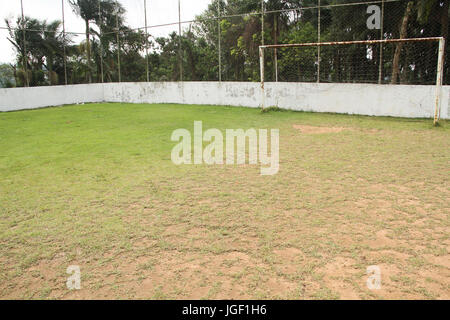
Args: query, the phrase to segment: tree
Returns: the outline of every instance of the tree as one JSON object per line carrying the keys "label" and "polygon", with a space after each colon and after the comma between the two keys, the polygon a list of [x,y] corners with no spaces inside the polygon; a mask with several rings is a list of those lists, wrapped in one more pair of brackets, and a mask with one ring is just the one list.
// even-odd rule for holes
{"label": "tree", "polygon": [[429,0],[427,1],[419,1],[417,4],[417,19],[421,26],[425,26],[440,25],[440,35],[446,39],[444,50],[444,59],[446,62],[445,72],[447,81],[447,85],[450,81],[450,64],[447,60],[447,53],[449,38],[449,21],[450,11],[449,0]]}
{"label": "tree", "polygon": [[[266,7],[267,12],[273,11],[273,13],[269,13],[267,16],[269,31],[271,28],[272,32],[273,44],[277,45],[281,30],[287,30],[289,23],[289,15],[286,11],[282,11],[289,9],[290,5],[289,1],[269,0]],[[278,62],[278,51],[276,48],[273,52],[274,56],[274,61]],[[274,80],[277,76],[272,76]]]}
{"label": "tree", "polygon": [[[174,33],[156,39],[150,35],[147,39],[145,32],[131,29],[125,22],[125,8],[115,0],[69,0],[73,9],[86,23],[86,39],[80,44],[72,45],[70,39],[64,43],[59,22],[47,22],[26,17],[24,21],[17,19],[16,28],[10,28],[10,40],[17,52],[17,60],[12,69],[18,87],[30,79],[30,85],[60,84],[64,73],[63,47],[66,47],[68,83],[83,83],[101,80],[102,71],[106,82],[119,80],[118,57],[120,53],[121,73],[123,81],[146,81],[146,58],[149,62],[150,80],[155,81],[178,81],[180,77],[180,62],[183,67],[185,80],[205,81],[218,79],[219,69],[219,36],[221,44],[222,75],[224,80],[243,81],[259,81],[259,58],[258,49],[263,37],[265,44],[317,42],[319,22],[317,0],[265,0],[264,36],[261,31],[261,0],[212,0],[207,9],[188,27],[183,28],[182,34]],[[277,69],[280,81],[317,81],[318,61],[320,61],[320,80],[334,82],[377,82],[380,68],[384,71],[384,80],[394,83],[435,83],[437,54],[435,43],[424,42],[393,45],[358,45],[321,47],[319,60],[317,48],[266,50],[266,81],[274,81]],[[409,1],[385,2],[383,37],[390,39],[410,37],[448,37],[449,0]],[[363,0],[347,0],[346,4],[355,3],[359,4],[340,6],[338,0],[321,0],[320,23],[321,41],[344,41],[380,39],[380,30],[368,30],[366,6]],[[448,84],[450,64],[446,58],[445,75]],[[380,48],[383,48],[384,61],[379,64]],[[151,48],[147,58],[144,54],[146,44]],[[26,53],[22,25],[25,25]],[[90,28],[94,23],[101,31]],[[217,19],[219,5],[221,16]],[[408,3],[414,3],[407,11]]]}
{"label": "tree", "polygon": [[14,69],[11,65],[7,64],[0,64],[0,88],[10,88],[15,87]]}
{"label": "tree", "polygon": [[90,22],[98,19],[99,4],[98,0],[69,0],[69,2],[72,7],[73,11],[85,21],[86,46],[86,55],[88,71],[88,82],[92,84],[92,73],[91,56],[90,33]]}
{"label": "tree", "polygon": [[[396,84],[398,80],[398,77],[400,72],[399,67],[400,59],[400,55],[403,47],[403,43],[399,42],[396,47],[395,53],[393,59],[393,63],[391,80],[391,84]],[[408,21],[411,15],[414,3],[411,0],[408,4],[403,17],[401,26],[400,31],[400,39],[404,39],[407,38]]]}
{"label": "tree", "polygon": [[144,30],[136,31],[129,28],[125,22],[125,16],[126,10],[120,3],[114,0],[101,0],[101,14],[96,16],[95,23],[102,33],[91,30],[91,34],[96,36],[91,41],[91,49],[94,61],[97,67],[97,81],[101,82],[101,62],[103,59],[103,72],[105,81],[116,81],[119,79],[118,68],[118,52],[120,49],[121,74],[124,81],[130,81],[143,80],[142,75],[145,71],[141,53],[144,51],[146,42]]}
{"label": "tree", "polygon": [[59,83],[58,79],[60,78],[55,71],[55,67],[59,67],[56,65],[59,61],[60,70],[62,71],[63,47],[69,43],[70,39],[66,37],[64,40],[64,35],[60,31],[61,25],[61,21],[55,21],[48,23],[44,21],[42,25],[42,45],[41,43],[42,56],[45,57],[45,62],[43,64],[46,68],[48,72],[48,78],[50,85],[55,85]]}
{"label": "tree", "polygon": [[[59,83],[58,79],[62,79],[63,67],[63,47],[71,42],[70,37],[66,37],[65,43],[61,29],[60,31],[61,21],[54,21],[49,23],[28,17],[24,17],[25,22],[22,24],[22,18],[17,18],[16,25],[25,25],[25,31],[20,28],[15,28],[11,21],[6,21],[10,36],[8,39],[17,51],[17,64],[15,67],[15,75],[17,86],[24,86],[27,78],[30,86],[46,85],[48,84],[53,85]],[[24,41],[23,32],[25,32],[26,52]],[[55,71],[55,69],[60,72],[59,76]],[[26,66],[23,64],[26,60]],[[25,52],[25,60],[23,56]],[[27,75],[25,74],[26,69]]]}

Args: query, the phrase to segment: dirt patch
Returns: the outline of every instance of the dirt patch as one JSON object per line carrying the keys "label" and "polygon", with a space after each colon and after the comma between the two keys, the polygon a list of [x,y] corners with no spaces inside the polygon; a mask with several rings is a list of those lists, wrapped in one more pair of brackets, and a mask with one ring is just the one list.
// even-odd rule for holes
{"label": "dirt patch", "polygon": [[369,239],[363,242],[365,244],[369,245],[369,247],[373,249],[377,249],[387,247],[394,247],[399,244],[398,243],[395,239],[392,239],[387,236],[388,233],[387,230],[380,230],[375,234],[375,238],[373,239]]}
{"label": "dirt patch", "polygon": [[[338,293],[340,299],[345,299],[356,300],[361,298],[356,291],[352,282],[348,280],[360,271],[355,265],[355,261],[349,258],[339,257],[326,264],[319,272],[323,274],[323,279],[326,285],[334,292]],[[360,283],[363,280],[358,279]]]}
{"label": "dirt patch", "polygon": [[319,127],[303,125],[293,125],[293,129],[300,130],[301,133],[308,134],[316,134],[335,133],[339,133],[346,130],[350,130],[349,128],[339,127]]}

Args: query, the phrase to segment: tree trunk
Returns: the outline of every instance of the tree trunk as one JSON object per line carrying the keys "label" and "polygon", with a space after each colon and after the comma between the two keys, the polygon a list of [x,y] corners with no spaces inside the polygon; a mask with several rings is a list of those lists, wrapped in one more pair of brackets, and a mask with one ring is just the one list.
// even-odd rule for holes
{"label": "tree trunk", "polygon": [[13,69],[13,73],[16,85],[17,87],[19,83],[19,79],[17,73],[17,69],[16,65],[11,65]]}
{"label": "tree trunk", "polygon": [[[398,82],[399,72],[400,72],[399,68],[400,56],[402,48],[404,43],[400,42],[399,42],[396,47],[395,53],[394,54],[392,70],[391,84],[395,84]],[[408,21],[412,11],[413,6],[414,2],[410,1],[407,6],[403,19],[400,31],[400,39],[404,39],[407,37],[407,33]]]}
{"label": "tree trunk", "polygon": [[47,63],[48,74],[49,82],[51,86],[55,84],[54,82],[53,69],[53,57],[46,57]]}
{"label": "tree trunk", "polygon": [[88,71],[88,82],[91,83],[92,83],[92,77],[91,58],[90,37],[90,31],[89,20],[85,20],[86,28],[86,52]]}
{"label": "tree trunk", "polygon": [[408,80],[409,73],[410,69],[409,65],[410,65],[412,61],[411,56],[411,45],[407,45],[405,52],[405,53],[403,56],[403,65],[405,66],[405,70],[404,71],[400,76],[400,84],[407,84]]}
{"label": "tree trunk", "polygon": [[337,58],[336,69],[335,69],[337,72],[336,78],[337,77],[335,81],[338,82],[342,82],[342,71],[341,56],[341,52],[338,48],[337,51],[337,55],[336,60]]}

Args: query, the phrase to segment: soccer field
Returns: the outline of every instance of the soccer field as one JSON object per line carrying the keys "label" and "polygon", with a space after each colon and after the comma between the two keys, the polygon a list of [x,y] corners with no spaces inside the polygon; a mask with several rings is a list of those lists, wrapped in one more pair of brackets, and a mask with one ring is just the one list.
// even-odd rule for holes
{"label": "soccer field", "polygon": [[[279,111],[263,113],[256,109],[214,106],[105,104],[87,104],[0,114],[0,298],[63,299],[280,299],[450,299],[450,209],[449,205],[450,123],[443,120],[440,127],[432,127],[432,121]],[[171,141],[172,132],[180,127],[193,131],[194,121],[203,121],[203,129],[279,129],[279,173],[262,177],[259,165],[175,165],[171,160],[171,150],[178,143]],[[68,266],[80,266],[82,290],[70,291],[66,286]],[[380,268],[381,289],[369,290],[367,269],[371,265]]]}

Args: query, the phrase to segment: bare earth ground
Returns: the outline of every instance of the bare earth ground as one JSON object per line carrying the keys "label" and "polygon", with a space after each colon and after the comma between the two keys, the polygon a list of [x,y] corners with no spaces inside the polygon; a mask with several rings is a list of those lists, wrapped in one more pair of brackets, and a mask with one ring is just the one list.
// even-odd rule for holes
{"label": "bare earth ground", "polygon": [[[407,120],[280,112],[262,115],[256,110],[213,107],[153,106],[93,105],[3,114],[0,145],[4,148],[0,157],[1,199],[0,298],[5,299],[283,299],[450,299],[449,212],[450,189],[449,185],[450,143],[449,124],[444,122],[442,128],[432,128],[429,120]],[[170,134],[176,128],[192,128],[193,120],[203,120],[205,126],[221,128],[280,128],[280,172],[274,176],[260,176],[258,166],[174,166],[170,160]],[[66,267],[79,264],[82,275],[82,290],[70,292],[66,287]],[[380,266],[382,286],[381,290],[368,290],[366,268],[372,265]],[[33,146],[26,141],[27,130],[7,136],[4,132],[15,132],[18,124],[31,127],[29,133],[38,130],[54,132],[50,138],[45,134],[33,136]],[[76,121],[91,111],[90,120]],[[66,126],[73,126],[70,134],[60,131]],[[131,113],[134,120],[124,120],[123,115]],[[33,126],[33,122],[43,121],[46,126]],[[165,113],[168,107],[173,113]]]}

